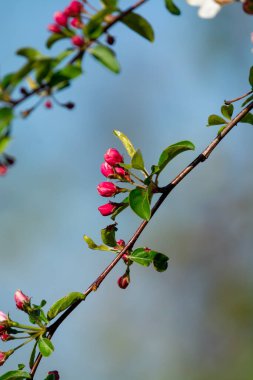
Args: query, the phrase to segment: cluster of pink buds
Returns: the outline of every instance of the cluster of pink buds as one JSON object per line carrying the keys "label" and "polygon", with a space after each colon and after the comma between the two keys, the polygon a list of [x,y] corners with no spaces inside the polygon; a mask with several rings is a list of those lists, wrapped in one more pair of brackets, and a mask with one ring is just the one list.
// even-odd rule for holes
{"label": "cluster of pink buds", "polygon": [[4,154],[2,160],[0,160],[0,177],[5,175],[6,174],[7,174],[9,166],[11,166],[15,163],[15,159],[13,157],[6,154]]}
{"label": "cluster of pink buds", "polygon": [[[105,162],[102,163],[100,169],[102,174],[107,178],[112,179],[116,179],[122,182],[131,182],[130,176],[128,172],[123,168],[118,165],[124,162],[123,156],[119,153],[117,149],[113,148],[109,148],[106,152],[104,156]],[[106,197],[113,197],[119,193],[128,191],[127,189],[121,188],[117,186],[112,182],[101,182],[97,187],[98,192],[101,196]],[[120,203],[110,202],[104,205],[103,205],[98,208],[99,212],[104,216],[107,216],[113,214],[115,210],[119,207]]]}
{"label": "cluster of pink buds", "polygon": [[[66,32],[70,30],[70,26],[75,29],[81,29],[84,25],[81,17],[83,13],[87,13],[82,3],[75,0],[70,2],[70,4],[62,11],[57,11],[54,15],[54,19],[55,23],[48,25],[48,29],[51,33],[62,34],[66,34]],[[78,48],[82,48],[85,43],[83,36],[76,34],[71,37],[72,44]]]}

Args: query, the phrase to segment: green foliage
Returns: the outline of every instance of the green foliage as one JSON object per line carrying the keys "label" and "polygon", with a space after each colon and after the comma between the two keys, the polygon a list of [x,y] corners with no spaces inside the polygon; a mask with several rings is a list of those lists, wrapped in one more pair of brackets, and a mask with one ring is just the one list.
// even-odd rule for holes
{"label": "green foliage", "polygon": [[165,0],[165,5],[168,11],[174,15],[180,15],[181,13],[180,9],[177,7],[173,1],[174,0]]}
{"label": "green foliage", "polygon": [[72,292],[57,301],[52,305],[47,314],[47,318],[50,320],[54,319],[57,315],[68,308],[73,304],[79,301],[81,301],[85,299],[85,297],[83,293],[77,292]]}
{"label": "green foliage", "polygon": [[94,250],[107,251],[111,251],[111,250],[108,246],[104,245],[97,245],[91,238],[86,235],[84,235],[83,238],[84,240],[87,244],[90,249]]}
{"label": "green foliage", "polygon": [[44,337],[40,337],[38,340],[38,347],[40,352],[44,357],[48,357],[53,353],[54,349],[54,347],[52,343],[49,339]]}
{"label": "green foliage", "polygon": [[29,364],[30,370],[33,366],[35,361],[36,353],[37,346],[38,342],[38,340],[36,340],[36,341],[31,352],[30,358],[29,360]]}
{"label": "green foliage", "polygon": [[241,106],[243,107],[252,101],[253,101],[253,95],[250,96],[243,102]]}
{"label": "green foliage", "polygon": [[98,45],[93,48],[89,49],[89,53],[97,60],[102,64],[113,72],[115,73],[119,73],[120,71],[120,67],[119,63],[116,58],[116,56],[113,50],[106,46],[100,45]]}
{"label": "green foliage", "polygon": [[144,162],[141,151],[138,149],[139,150],[135,151],[134,155],[132,157],[131,164],[132,168],[136,169],[137,170],[144,170]]}
{"label": "green foliage", "polygon": [[126,197],[120,204],[117,208],[113,213],[111,216],[111,219],[114,221],[119,214],[125,209],[129,206],[129,197]]}
{"label": "green foliage", "polygon": [[117,229],[115,224],[111,224],[113,225],[108,225],[108,226],[101,230],[101,237],[104,244],[110,247],[112,247],[114,248],[117,244],[115,237],[115,232],[116,234]]}
{"label": "green foliage", "polygon": [[119,131],[118,130],[114,130],[113,132],[119,139],[125,148],[127,152],[131,158],[133,157],[136,151],[132,143],[126,135]]}
{"label": "green foliage", "polygon": [[253,88],[253,65],[250,69],[249,76],[249,82],[252,88]]}
{"label": "green foliage", "polygon": [[207,127],[212,126],[220,125],[225,124],[227,124],[227,121],[221,117],[217,115],[213,114],[208,117],[208,122]]}
{"label": "green foliage", "polygon": [[240,121],[240,122],[245,123],[247,123],[253,125],[253,114],[251,113],[249,113],[243,117]]}
{"label": "green foliage", "polygon": [[145,220],[149,220],[151,216],[150,201],[150,193],[148,188],[146,189],[139,188],[137,187],[130,192],[129,197],[129,201],[131,209],[141,218]]}
{"label": "green foliage", "polygon": [[50,49],[55,43],[61,40],[69,38],[69,36],[61,34],[56,33],[52,33],[48,39],[47,39],[46,43],[46,47]]}
{"label": "green foliage", "polygon": [[168,262],[169,258],[165,255],[161,253],[154,251],[144,247],[145,248],[138,248],[133,251],[128,257],[130,260],[143,266],[149,267],[148,266],[152,263],[153,263],[155,270],[161,272],[166,270],[168,266]]}
{"label": "green foliage", "polygon": [[4,108],[0,108],[0,133],[10,124],[14,117],[13,110],[12,108],[8,107],[2,107]]}
{"label": "green foliage", "polygon": [[150,23],[144,18],[138,14],[131,12],[122,18],[120,21],[134,31],[143,37],[151,42],[155,41],[154,40],[154,32],[152,27]]}
{"label": "green foliage", "polygon": [[14,380],[21,379],[19,380],[26,379],[30,379],[32,378],[30,374],[27,372],[20,370],[13,370],[15,371],[10,371],[1,376],[0,375],[0,380]]}
{"label": "green foliage", "polygon": [[229,104],[231,105],[222,105],[221,108],[221,112],[224,117],[230,120],[231,120],[233,114],[234,108],[233,104]]}

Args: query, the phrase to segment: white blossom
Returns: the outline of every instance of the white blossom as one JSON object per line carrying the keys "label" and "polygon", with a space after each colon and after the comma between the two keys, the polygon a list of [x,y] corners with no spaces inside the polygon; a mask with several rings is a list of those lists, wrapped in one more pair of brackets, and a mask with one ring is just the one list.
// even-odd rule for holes
{"label": "white blossom", "polygon": [[211,18],[215,17],[221,8],[221,5],[219,4],[214,0],[186,0],[188,4],[194,6],[198,6],[199,8],[198,13],[199,17],[204,18]]}

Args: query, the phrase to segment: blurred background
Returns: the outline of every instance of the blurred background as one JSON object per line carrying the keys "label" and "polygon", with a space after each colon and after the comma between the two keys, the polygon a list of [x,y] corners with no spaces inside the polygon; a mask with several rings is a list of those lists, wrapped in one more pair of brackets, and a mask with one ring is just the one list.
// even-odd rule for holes
{"label": "blurred background", "polygon": [[[175,142],[188,139],[196,144],[196,153],[188,152],[176,159],[163,175],[164,184],[204,149],[218,131],[216,127],[206,128],[208,114],[219,113],[223,100],[238,96],[250,90],[247,79],[252,60],[250,36],[252,29],[252,18],[241,11],[240,3],[225,7],[215,19],[207,21],[197,18],[197,9],[177,1],[182,10],[182,17],[174,17],[167,12],[162,0],[148,2],[140,11],[154,25],[156,40],[152,45],[122,25],[117,26],[111,31],[117,38],[116,52],[123,71],[118,77],[87,56],[84,76],[57,97],[62,101],[75,101],[76,107],[72,112],[55,106],[53,110],[39,109],[26,120],[18,119],[14,125],[14,139],[9,149],[17,158],[17,163],[5,178],[0,178],[0,228],[1,250],[0,283],[0,311],[9,312],[13,319],[24,318],[14,305],[13,294],[19,288],[32,297],[34,303],[47,298],[48,305],[69,292],[85,290],[113,258],[110,254],[89,251],[81,238],[84,233],[99,241],[100,229],[111,221],[98,213],[97,207],[106,202],[97,194],[96,185],[104,180],[99,169],[105,151],[112,146],[124,151],[112,133],[113,129],[121,130],[130,137],[136,147],[141,148],[148,167],[157,161],[161,150]],[[252,277],[253,181],[252,126],[242,124],[226,138],[205,164],[201,165],[173,192],[142,235],[137,246],[145,245],[170,256],[168,271],[161,273],[135,265],[131,273],[131,285],[125,292],[117,287],[117,278],[124,272],[124,264],[118,265],[98,291],[73,313],[55,335],[56,352],[39,366],[37,378],[43,379],[48,370],[58,369],[62,379],[207,380],[249,380],[253,378],[253,328]],[[63,9],[68,2],[62,0],[1,2],[1,75],[16,69],[24,61],[13,53],[22,46],[33,46],[45,52],[44,42],[48,35],[46,29],[55,11]],[[141,220],[126,211],[119,219],[118,237],[128,241]],[[28,359],[29,350],[25,349],[8,360],[1,373]],[[63,42],[53,48],[52,55],[66,46]],[[0,349],[5,351],[8,344],[1,343]],[[133,2],[124,0],[123,7]]]}

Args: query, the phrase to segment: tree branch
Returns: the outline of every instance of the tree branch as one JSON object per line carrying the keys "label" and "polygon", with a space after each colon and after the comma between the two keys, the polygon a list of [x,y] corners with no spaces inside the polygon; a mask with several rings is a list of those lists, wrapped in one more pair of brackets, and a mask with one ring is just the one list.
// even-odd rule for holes
{"label": "tree branch", "polygon": [[[253,102],[251,102],[232,120],[227,125],[207,147],[184,169],[166,186],[162,188],[162,194],[153,207],[151,213],[151,219],[164,201],[175,187],[198,165],[206,160],[221,141],[242,119],[246,115],[253,109]],[[127,250],[132,248],[149,222],[145,220],[140,225],[124,248],[87,289],[83,294],[87,297],[92,292],[97,290],[100,285],[120,260]],[[67,309],[47,330],[48,331],[47,338],[51,340],[56,331],[62,323],[76,308],[82,301],[78,301]],[[41,354],[39,354],[30,373],[31,377],[33,378],[42,358]]]}

